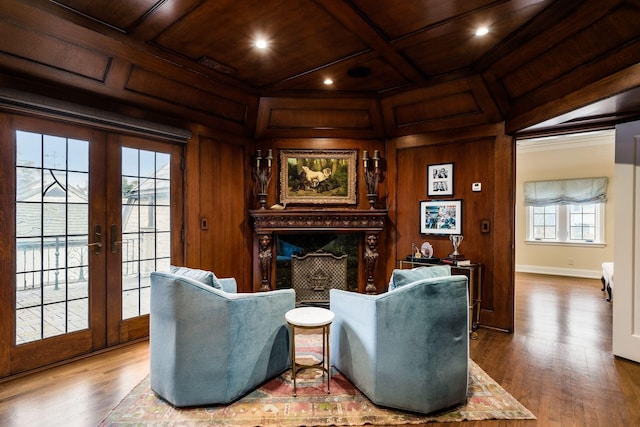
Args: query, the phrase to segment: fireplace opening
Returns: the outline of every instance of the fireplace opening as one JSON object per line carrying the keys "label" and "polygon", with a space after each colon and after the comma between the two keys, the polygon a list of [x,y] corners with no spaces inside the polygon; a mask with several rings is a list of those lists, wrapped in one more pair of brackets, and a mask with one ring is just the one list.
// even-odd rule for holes
{"label": "fireplace opening", "polygon": [[279,234],[275,236],[276,258],[276,289],[292,288],[292,256],[302,257],[309,254],[318,253],[332,254],[336,257],[346,256],[346,290],[358,292],[358,274],[359,268],[358,249],[359,237],[357,233],[308,233],[304,234]]}

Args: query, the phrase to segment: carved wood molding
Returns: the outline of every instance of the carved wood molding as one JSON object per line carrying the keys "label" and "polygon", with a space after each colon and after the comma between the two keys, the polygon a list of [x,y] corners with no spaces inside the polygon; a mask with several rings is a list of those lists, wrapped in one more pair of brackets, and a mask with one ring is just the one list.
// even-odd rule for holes
{"label": "carved wood molding", "polygon": [[306,209],[293,209],[291,210],[254,210],[250,212],[252,218],[254,230],[259,234],[273,232],[302,231],[318,231],[322,230],[348,232],[383,231],[387,214],[387,210],[328,210]]}

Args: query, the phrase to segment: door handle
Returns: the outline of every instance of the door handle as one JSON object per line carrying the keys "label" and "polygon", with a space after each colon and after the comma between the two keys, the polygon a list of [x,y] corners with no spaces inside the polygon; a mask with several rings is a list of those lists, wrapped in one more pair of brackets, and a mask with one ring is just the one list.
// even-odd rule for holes
{"label": "door handle", "polygon": [[121,240],[116,240],[117,230],[117,225],[112,223],[111,228],[111,244],[110,242],[111,248],[111,253],[115,254],[116,253],[118,252],[118,245],[119,245],[123,244]]}
{"label": "door handle", "polygon": [[101,225],[96,225],[94,228],[94,242],[88,244],[89,247],[94,247],[94,254],[97,255],[101,254],[102,242],[102,234]]}

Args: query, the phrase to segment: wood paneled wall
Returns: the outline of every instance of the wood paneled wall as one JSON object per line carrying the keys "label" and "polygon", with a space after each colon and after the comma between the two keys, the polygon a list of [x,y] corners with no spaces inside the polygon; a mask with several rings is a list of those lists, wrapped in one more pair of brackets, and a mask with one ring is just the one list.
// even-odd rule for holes
{"label": "wood paneled wall", "polygon": [[198,220],[200,239],[200,246],[194,255],[199,256],[199,267],[213,271],[220,277],[233,277],[237,279],[239,291],[250,292],[250,252],[245,238],[252,232],[248,226],[245,191],[249,177],[245,173],[248,163],[244,146],[200,136],[199,164],[200,168],[199,178],[200,184],[198,202],[200,216]]}
{"label": "wood paneled wall", "polygon": [[[410,254],[412,243],[419,245],[425,241],[432,243],[436,257],[445,257],[453,251],[448,236],[420,235],[419,201],[432,199],[427,196],[427,166],[431,164],[454,163],[454,195],[439,199],[462,199],[462,232],[464,238],[459,251],[474,262],[482,263],[484,267],[482,289],[481,324],[507,330],[513,330],[513,252],[514,236],[513,231],[514,189],[513,184],[515,165],[513,140],[504,134],[502,124],[491,126],[483,126],[458,133],[428,134],[394,139],[389,142],[390,157],[395,164],[397,172],[393,186],[395,193],[390,210],[391,229],[393,233],[387,256],[387,268],[391,268],[394,263]],[[481,221],[489,221],[490,227],[488,234],[481,232]],[[471,191],[474,182],[480,182],[483,189],[479,192]]]}

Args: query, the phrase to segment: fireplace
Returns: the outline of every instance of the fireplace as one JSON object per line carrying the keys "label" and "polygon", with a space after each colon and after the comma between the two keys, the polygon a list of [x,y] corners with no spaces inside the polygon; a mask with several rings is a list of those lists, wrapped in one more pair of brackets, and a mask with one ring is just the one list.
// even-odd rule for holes
{"label": "fireplace", "polygon": [[295,254],[301,256],[320,250],[338,256],[347,254],[347,290],[376,293],[375,269],[378,257],[377,243],[383,231],[387,214],[387,210],[297,209],[275,210],[262,209],[250,211],[254,232],[254,273],[254,289],[264,291],[274,289],[291,287],[291,256]]}

